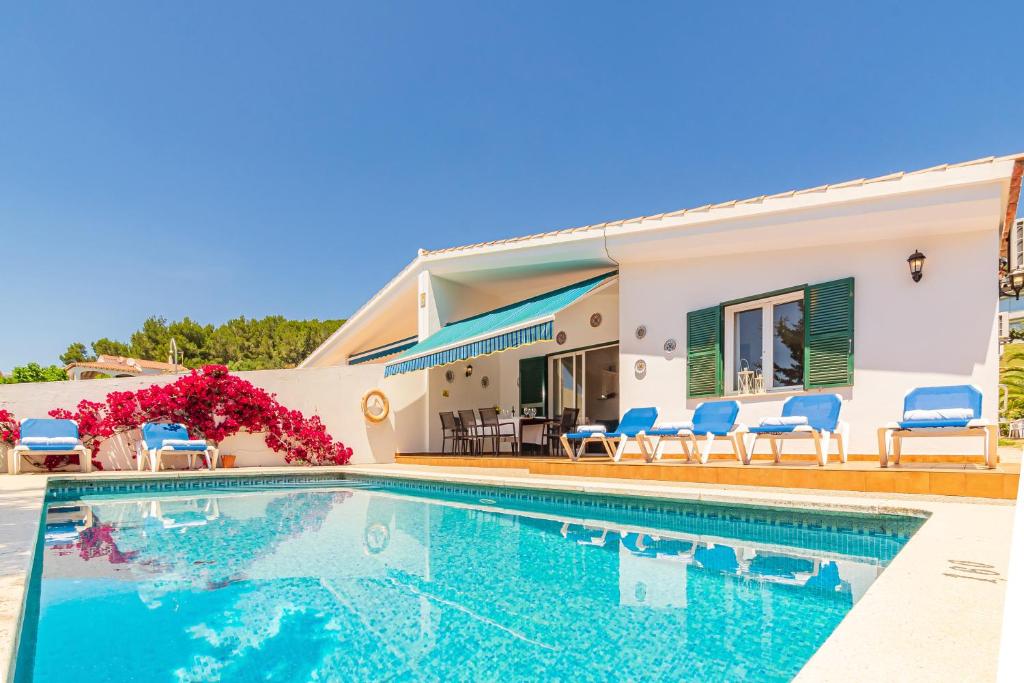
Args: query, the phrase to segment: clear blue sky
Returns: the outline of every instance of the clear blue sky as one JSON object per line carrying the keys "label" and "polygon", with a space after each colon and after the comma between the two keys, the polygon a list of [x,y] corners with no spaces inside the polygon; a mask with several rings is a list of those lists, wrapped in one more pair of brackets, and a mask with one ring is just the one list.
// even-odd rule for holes
{"label": "clear blue sky", "polygon": [[417,250],[619,218],[1024,149],[1021,71],[1024,3],[812,3],[800,4],[545,2],[89,2],[10,2],[0,12],[0,248],[3,252],[1,369],[30,361],[53,362],[70,341],[126,336],[151,314],[216,323],[238,315],[297,317],[346,317],[414,256]]}

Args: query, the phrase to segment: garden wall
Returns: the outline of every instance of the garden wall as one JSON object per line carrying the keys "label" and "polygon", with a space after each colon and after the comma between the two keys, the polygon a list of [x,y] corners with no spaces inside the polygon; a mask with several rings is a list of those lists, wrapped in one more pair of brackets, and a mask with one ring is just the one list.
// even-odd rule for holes
{"label": "garden wall", "polygon": [[[309,415],[318,414],[332,436],[353,449],[352,463],[392,462],[395,452],[420,450],[419,441],[426,427],[421,372],[383,382],[383,364],[318,368],[239,372],[234,374],[276,395],[281,404]],[[174,382],[178,374],[142,378],[126,378],[6,385],[0,385],[0,407],[10,410],[18,417],[44,417],[54,408],[72,409],[82,399],[101,401],[112,391],[133,391],[145,386]],[[268,450],[260,435],[240,434],[225,440],[220,446],[220,453],[237,455],[237,466],[278,466],[284,464],[283,454]],[[388,420],[376,425],[368,424],[362,415],[360,401],[366,390],[384,388],[392,405]],[[123,440],[110,439],[103,444],[99,458],[105,469],[125,469],[133,466],[128,445]],[[396,420],[402,423],[401,433],[395,428]]]}

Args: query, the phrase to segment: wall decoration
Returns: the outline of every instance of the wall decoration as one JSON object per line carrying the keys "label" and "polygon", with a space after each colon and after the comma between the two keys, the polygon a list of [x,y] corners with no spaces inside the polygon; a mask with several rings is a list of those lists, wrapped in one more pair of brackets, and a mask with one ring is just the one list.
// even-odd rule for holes
{"label": "wall decoration", "polygon": [[647,329],[645,325],[639,325],[635,331],[635,335],[636,339],[641,340],[645,337],[647,333]]}
{"label": "wall decoration", "polygon": [[448,369],[445,373],[445,378],[448,383],[454,383],[455,375],[453,369]]}
{"label": "wall decoration", "polygon": [[470,364],[466,366],[465,373],[465,377],[469,377],[472,376],[474,370],[473,366]]}
{"label": "wall decoration", "polygon": [[374,424],[384,421],[388,416],[390,407],[388,398],[380,389],[372,389],[363,396],[361,402],[361,409],[367,422]]}
{"label": "wall decoration", "polygon": [[677,343],[675,339],[669,338],[671,339],[666,340],[663,348],[666,353],[671,353],[675,351],[677,347]]}
{"label": "wall decoration", "polygon": [[448,390],[446,389],[442,391],[442,396],[443,398],[447,398],[450,397],[450,394]]}
{"label": "wall decoration", "polygon": [[602,322],[603,318],[601,313],[597,312],[592,314],[590,318],[590,323],[591,327],[596,328],[600,326]]}
{"label": "wall decoration", "polygon": [[556,342],[558,345],[562,345],[566,342],[567,336],[564,331],[559,331],[556,336]]}
{"label": "wall decoration", "polygon": [[642,359],[638,359],[634,365],[634,374],[637,379],[642,379],[645,377],[647,369],[647,363]]}
{"label": "wall decoration", "polygon": [[481,379],[481,386],[486,389],[489,385],[489,380],[488,376],[483,376]]}

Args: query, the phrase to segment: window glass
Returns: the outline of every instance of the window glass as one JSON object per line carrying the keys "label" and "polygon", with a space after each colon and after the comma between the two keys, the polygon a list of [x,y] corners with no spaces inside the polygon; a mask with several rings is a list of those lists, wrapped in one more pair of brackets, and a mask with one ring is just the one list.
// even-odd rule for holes
{"label": "window glass", "polygon": [[802,385],[804,372],[804,304],[803,299],[774,305],[772,320],[773,347],[772,351],[773,387],[789,387]]}
{"label": "window glass", "polygon": [[734,390],[739,390],[740,386],[739,377],[741,372],[751,371],[756,375],[762,375],[763,337],[763,315],[761,307],[756,309],[743,311],[735,313],[734,322],[734,360],[733,367],[736,374],[734,378]]}

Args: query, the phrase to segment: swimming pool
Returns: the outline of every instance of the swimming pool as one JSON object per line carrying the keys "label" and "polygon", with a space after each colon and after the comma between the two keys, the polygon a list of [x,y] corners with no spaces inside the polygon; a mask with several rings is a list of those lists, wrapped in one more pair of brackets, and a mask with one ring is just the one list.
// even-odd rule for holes
{"label": "swimming pool", "polygon": [[29,591],[15,681],[106,681],[557,680],[788,680],[795,675],[924,520],[906,516],[862,516],[507,489],[379,478],[305,479],[291,481],[189,480],[51,488]]}

